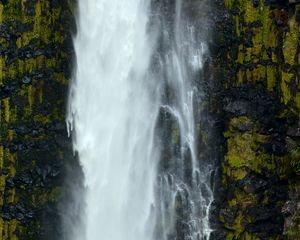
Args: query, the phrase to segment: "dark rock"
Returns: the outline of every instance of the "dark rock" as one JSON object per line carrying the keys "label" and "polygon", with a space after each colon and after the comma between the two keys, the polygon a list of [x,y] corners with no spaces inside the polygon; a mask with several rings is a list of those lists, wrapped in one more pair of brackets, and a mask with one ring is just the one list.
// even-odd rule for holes
{"label": "dark rock", "polygon": [[6,181],[6,186],[10,188],[13,188],[15,186],[14,179],[13,177],[9,177]]}
{"label": "dark rock", "polygon": [[4,5],[8,3],[8,0],[0,0],[0,2]]}
{"label": "dark rock", "polygon": [[267,5],[276,6],[283,6],[287,5],[288,1],[289,0],[265,0],[265,4]]}
{"label": "dark rock", "polygon": [[289,0],[289,4],[299,4],[300,2],[300,0]]}
{"label": "dark rock", "polygon": [[278,209],[268,205],[263,205],[265,206],[255,206],[251,207],[246,211],[253,220],[252,223],[247,225],[245,229],[252,233],[257,233],[263,236],[270,236],[282,233],[283,231],[283,222],[284,224],[283,218]]}
{"label": "dark rock", "polygon": [[28,84],[31,83],[31,78],[28,76],[24,76],[22,80],[22,81],[24,84]]}
{"label": "dark rock", "polygon": [[245,123],[241,123],[235,127],[237,127],[237,131],[238,130],[241,132],[248,132],[252,130],[253,128],[253,124],[252,122],[249,122]]}
{"label": "dark rock", "polygon": [[18,125],[14,127],[15,130],[18,135],[22,135],[26,134],[30,132],[30,129],[26,128],[28,127],[24,125]]}
{"label": "dark rock", "polygon": [[28,186],[32,186],[33,182],[32,176],[28,173],[23,172],[16,175],[18,176],[15,177],[15,181],[16,185],[20,186],[23,185]]}
{"label": "dark rock", "polygon": [[289,127],[287,131],[287,135],[291,137],[300,137],[300,127],[298,126],[296,127]]}
{"label": "dark rock", "polygon": [[238,209],[235,207],[231,207],[233,208],[229,208],[221,209],[219,215],[224,219],[225,223],[227,223],[231,225],[232,223],[233,225],[237,214]]}
{"label": "dark rock", "polygon": [[258,7],[259,5],[259,0],[253,0],[253,5],[254,7]]}
{"label": "dark rock", "polygon": [[226,239],[226,233],[224,231],[220,230],[216,230],[212,232],[210,238],[212,240],[222,240]]}
{"label": "dark rock", "polygon": [[298,209],[297,210],[298,206],[297,202],[293,201],[287,201],[283,207],[282,209],[282,213],[286,216],[290,216],[294,214]]}
{"label": "dark rock", "polygon": [[238,116],[246,115],[248,106],[248,103],[245,101],[232,101],[234,102],[230,102],[225,108],[225,112],[226,111],[235,115]]}

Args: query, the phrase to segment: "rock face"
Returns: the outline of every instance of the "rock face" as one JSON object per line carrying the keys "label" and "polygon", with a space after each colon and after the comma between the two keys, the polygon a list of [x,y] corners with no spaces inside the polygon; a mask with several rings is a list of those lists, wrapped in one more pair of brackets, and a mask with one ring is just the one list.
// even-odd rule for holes
{"label": "rock face", "polygon": [[29,239],[58,239],[58,230],[56,226],[60,224],[56,203],[61,193],[64,171],[64,164],[70,157],[71,146],[67,137],[66,128],[64,123],[68,82],[70,78],[72,58],[72,51],[71,30],[74,26],[70,3],[66,0],[61,1],[51,0],[1,0],[0,5],[0,158],[0,240]]}
{"label": "rock face", "polygon": [[227,0],[218,2],[218,9],[225,9],[225,13],[219,17],[216,27],[216,55],[222,70],[223,88],[221,101],[224,125],[224,160],[222,164],[221,185],[223,190],[216,203],[219,208],[219,230],[215,234],[215,239],[299,239],[300,234],[299,215],[299,192],[300,156],[299,119],[300,111],[299,72],[300,66],[299,49],[299,36],[300,6],[297,1],[258,1]]}

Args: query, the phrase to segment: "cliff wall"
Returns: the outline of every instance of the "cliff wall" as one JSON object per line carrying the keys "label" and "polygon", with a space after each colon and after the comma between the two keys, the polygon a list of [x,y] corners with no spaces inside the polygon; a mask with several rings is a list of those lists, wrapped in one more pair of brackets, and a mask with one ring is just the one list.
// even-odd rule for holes
{"label": "cliff wall", "polygon": [[222,106],[224,126],[224,160],[222,164],[222,178],[223,194],[220,201],[220,211],[219,218],[225,234],[218,237],[222,239],[299,239],[300,233],[300,213],[299,209],[300,191],[299,179],[300,171],[300,101],[299,76],[300,70],[299,39],[300,6],[297,1],[245,0],[226,0],[219,4],[219,8],[225,7],[225,13],[220,18],[216,31],[218,46],[217,54],[220,59],[223,76]]}
{"label": "cliff wall", "polygon": [[58,239],[59,231],[57,227],[60,222],[56,204],[60,195],[64,172],[64,163],[70,155],[70,143],[68,142],[65,124],[65,114],[68,83],[70,76],[73,50],[71,42],[71,29],[74,29],[74,19],[71,11],[72,5],[66,0],[0,0],[0,7],[0,161],[0,236],[0,240],[35,239]]}

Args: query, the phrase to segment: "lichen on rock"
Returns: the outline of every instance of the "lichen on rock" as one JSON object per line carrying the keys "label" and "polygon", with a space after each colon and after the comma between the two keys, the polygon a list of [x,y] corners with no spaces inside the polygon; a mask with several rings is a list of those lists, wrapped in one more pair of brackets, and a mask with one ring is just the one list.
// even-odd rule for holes
{"label": "lichen on rock", "polygon": [[225,192],[219,218],[223,224],[226,239],[297,239],[295,232],[300,233],[300,225],[296,223],[300,213],[296,207],[293,217],[287,217],[283,212],[284,207],[288,208],[290,202],[295,203],[299,196],[296,190],[299,183],[298,167],[300,159],[298,154],[300,139],[298,134],[300,109],[299,100],[299,17],[300,5],[286,1],[258,1],[224,0],[224,4],[228,14],[222,29],[225,50],[222,50],[223,59],[226,63],[224,74],[225,97],[223,102],[225,119],[224,137],[226,141],[225,157],[222,169],[222,180]]}
{"label": "lichen on rock", "polygon": [[68,1],[38,0],[10,0],[8,1],[0,1],[0,105],[0,165],[1,169],[0,184],[0,205],[1,209],[0,222],[0,239],[4,240],[23,239],[48,239],[51,231],[51,239],[58,237],[59,233],[55,226],[59,221],[56,203],[59,198],[64,169],[63,164],[70,151],[64,122],[67,85],[71,73],[72,51],[71,31],[74,25],[74,18]]}

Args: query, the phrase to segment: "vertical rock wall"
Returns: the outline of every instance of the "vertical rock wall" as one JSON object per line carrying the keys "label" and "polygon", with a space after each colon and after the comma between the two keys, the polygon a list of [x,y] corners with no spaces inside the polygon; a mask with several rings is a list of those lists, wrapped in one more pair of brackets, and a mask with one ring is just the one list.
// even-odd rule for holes
{"label": "vertical rock wall", "polygon": [[57,239],[59,219],[56,203],[60,195],[63,176],[63,164],[67,159],[70,148],[68,141],[64,122],[68,82],[70,77],[72,57],[71,30],[74,26],[70,3],[66,0],[0,0],[0,7],[0,160],[0,240],[33,239]]}
{"label": "vertical rock wall", "polygon": [[219,239],[299,239],[300,233],[299,209],[300,191],[299,177],[300,173],[300,100],[299,75],[300,71],[299,40],[300,4],[295,1],[247,0],[224,0],[226,12],[221,18],[218,28],[219,57],[221,58],[223,70],[223,99],[225,151],[225,155],[222,167],[222,183],[224,190],[220,202],[220,212],[219,217],[224,233]]}

